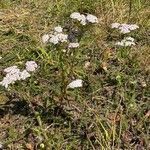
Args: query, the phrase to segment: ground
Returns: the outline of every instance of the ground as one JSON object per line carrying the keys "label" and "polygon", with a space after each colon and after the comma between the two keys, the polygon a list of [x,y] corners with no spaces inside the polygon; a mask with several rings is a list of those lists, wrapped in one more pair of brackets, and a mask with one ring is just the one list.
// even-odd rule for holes
{"label": "ground", "polygon": [[[150,149],[149,122],[150,112],[150,103],[149,99],[150,95],[149,83],[150,57],[150,42],[149,33],[150,29],[149,12],[150,1],[146,0],[48,0],[0,0],[0,57],[0,82],[5,74],[3,70],[7,67],[16,65],[20,68],[24,68],[25,62],[33,59],[39,66],[37,70],[26,81],[19,81],[9,86],[9,89],[0,86],[0,144],[5,150],[44,149],[49,150],[53,149],[60,150],[64,149],[69,150],[109,150],[113,149],[146,150]],[[81,47],[65,52],[66,44],[62,44],[58,46],[50,44],[44,44],[41,39],[42,35],[52,31],[57,25],[61,25],[67,33],[78,39]],[[111,29],[111,24],[114,22],[136,24],[140,27],[127,35],[136,38],[136,45],[129,47],[117,47],[113,43],[122,39],[125,35],[120,34],[118,31]],[[99,23],[83,26],[70,18],[70,14],[74,12],[79,12],[84,14],[89,13],[97,16]],[[83,79],[83,88],[68,89],[67,85],[75,79]]]}

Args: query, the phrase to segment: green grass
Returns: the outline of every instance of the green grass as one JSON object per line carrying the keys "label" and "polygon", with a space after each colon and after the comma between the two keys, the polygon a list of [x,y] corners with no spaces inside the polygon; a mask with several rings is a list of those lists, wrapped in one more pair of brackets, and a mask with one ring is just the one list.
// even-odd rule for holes
{"label": "green grass", "polygon": [[[148,31],[150,26],[149,15],[149,6],[150,2],[145,0],[90,0],[56,0],[52,1],[48,0],[18,0],[14,1],[10,0],[2,0],[0,3],[0,55],[3,59],[0,59],[0,82],[4,76],[3,69],[10,66],[15,65],[23,68],[26,61],[33,60],[37,62],[40,67],[31,77],[25,81],[16,83],[10,86],[10,91],[0,87],[0,143],[7,149],[18,150],[27,149],[53,149],[60,150],[64,149],[69,150],[83,149],[87,150],[136,149],[150,149],[150,144],[149,131],[150,91],[149,87],[150,53],[149,46],[150,40]],[[45,45],[41,41],[41,36],[50,31],[57,25],[61,25],[70,31],[77,29],[79,30],[80,47],[67,53],[61,51],[67,45],[54,46],[50,44]],[[110,26],[112,22],[129,23],[135,23],[141,27],[137,30],[128,34],[136,39],[136,46],[129,48],[122,48],[114,47],[114,42],[121,39],[121,35],[117,32],[111,29]],[[90,13],[96,15],[100,20],[98,24],[83,27],[72,21],[69,17],[71,13],[77,11],[83,13]],[[84,82],[84,87],[71,90],[66,88],[69,83],[75,78],[81,78]],[[90,62],[90,66],[85,67],[86,62]]]}

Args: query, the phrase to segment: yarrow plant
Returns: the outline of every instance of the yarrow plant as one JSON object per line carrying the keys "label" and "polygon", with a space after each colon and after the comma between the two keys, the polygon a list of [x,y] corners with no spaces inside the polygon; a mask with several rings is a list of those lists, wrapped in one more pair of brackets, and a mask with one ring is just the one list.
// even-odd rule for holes
{"label": "yarrow plant", "polygon": [[119,29],[120,31],[120,33],[127,34],[125,33],[130,33],[132,31],[139,28],[140,27],[135,24],[127,24],[123,23],[125,24],[116,23],[112,23],[111,26],[112,29]]}
{"label": "yarrow plant", "polygon": [[[42,37],[42,42],[45,43],[53,43],[55,45],[60,43],[67,42],[68,46],[68,49],[74,48],[78,48],[79,47],[79,43],[77,42],[70,42],[69,44],[69,40],[68,35],[63,33],[63,28],[61,26],[58,26],[54,27],[54,30],[52,34],[44,34]],[[70,16],[70,18],[80,21],[80,22],[82,25],[86,25],[88,23],[98,23],[98,18],[95,16],[91,14],[85,14],[87,15],[81,14],[78,12],[73,12]],[[81,79],[77,79],[73,81],[67,86],[67,88],[71,88],[73,89],[78,87],[82,87],[83,85],[83,81]],[[62,48],[62,52],[66,52],[66,50]]]}
{"label": "yarrow plant", "polygon": [[5,71],[6,75],[0,83],[0,85],[5,86],[3,87],[8,88],[9,84],[13,84],[17,81],[20,80],[24,80],[30,77],[31,76],[29,72],[28,71],[32,72],[33,70],[34,72],[37,67],[37,64],[33,61],[27,61],[26,64],[26,69],[22,71],[16,66],[12,66],[5,69],[4,68],[4,73]]}

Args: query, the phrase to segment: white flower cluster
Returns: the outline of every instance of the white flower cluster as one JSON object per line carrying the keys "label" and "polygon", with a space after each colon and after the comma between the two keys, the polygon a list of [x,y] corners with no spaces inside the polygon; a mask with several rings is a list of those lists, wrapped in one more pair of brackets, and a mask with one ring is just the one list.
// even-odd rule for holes
{"label": "white flower cluster", "polygon": [[50,37],[49,34],[44,34],[42,37],[42,41],[43,43],[47,43]]}
{"label": "white flower cluster", "polygon": [[127,37],[125,38],[120,42],[118,42],[114,45],[122,46],[126,46],[124,47],[135,45],[134,38],[131,37]]}
{"label": "white flower cluster", "polygon": [[70,18],[75,19],[79,21],[81,21],[79,22],[83,25],[86,25],[88,22],[93,23],[98,23],[98,18],[95,16],[91,14],[87,14],[86,16],[82,14],[79,13],[79,12],[75,12],[71,14],[70,17]]}
{"label": "white flower cluster", "polygon": [[73,88],[82,87],[83,85],[83,81],[81,79],[77,79],[75,80],[70,83],[69,83],[67,87],[69,88]]}
{"label": "white flower cluster", "polygon": [[60,26],[58,26],[54,28],[54,31],[60,33],[64,32],[63,31],[63,28]]}
{"label": "white flower cluster", "polygon": [[26,65],[26,70],[30,72],[34,72],[37,68],[38,66],[35,61],[27,61],[25,65]]}
{"label": "white flower cluster", "polygon": [[8,88],[9,84],[13,84],[17,81],[20,80],[24,80],[29,77],[31,76],[29,72],[36,71],[34,70],[38,67],[37,64],[33,61],[27,61],[26,64],[26,69],[22,71],[20,71],[20,69],[16,66],[12,66],[5,69],[4,68],[4,73],[5,71],[6,75],[0,83],[0,85],[5,86],[3,87]]}
{"label": "white flower cluster", "polygon": [[68,48],[75,48],[79,47],[79,43],[69,43]]}
{"label": "white flower cluster", "polygon": [[49,42],[55,44],[55,45],[59,43],[59,42],[63,43],[61,42],[67,42],[68,38],[68,35],[63,33],[63,28],[60,26],[58,26],[54,28],[54,33],[52,34],[44,34],[42,37],[42,42],[45,43]]}
{"label": "white flower cluster", "polygon": [[115,28],[120,30],[120,32],[124,34],[129,33],[133,30],[137,29],[140,27],[135,24],[124,24],[116,23],[112,23],[111,26],[111,28]]}
{"label": "white flower cluster", "polygon": [[[54,28],[54,30],[53,34],[44,34],[42,37],[42,41],[43,43],[47,43],[49,42],[54,44],[55,45],[59,43],[66,42],[68,41],[68,35],[63,33],[63,28],[60,26],[58,26]],[[98,23],[98,18],[95,16],[91,14],[87,14],[86,16],[82,14],[79,13],[79,12],[75,12],[73,13],[69,16],[73,19],[77,19],[82,25],[86,25],[88,22],[93,23]],[[68,48],[75,48],[79,47],[79,43],[75,42],[77,43],[69,43]]]}

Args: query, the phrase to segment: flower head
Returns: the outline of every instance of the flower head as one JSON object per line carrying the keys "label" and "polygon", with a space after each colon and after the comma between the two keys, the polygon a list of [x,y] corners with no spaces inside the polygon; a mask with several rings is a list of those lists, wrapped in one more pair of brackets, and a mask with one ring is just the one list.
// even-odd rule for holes
{"label": "flower head", "polygon": [[134,38],[130,37],[126,37],[125,40],[128,41],[134,42]]}
{"label": "flower head", "polygon": [[63,30],[64,29],[60,26],[58,26],[54,28],[54,32],[55,31],[59,33],[61,33]]}
{"label": "flower head", "polygon": [[76,20],[81,21],[81,14],[78,12],[73,12],[70,16],[70,18],[74,19],[78,19]]}
{"label": "flower head", "polygon": [[95,16],[91,14],[88,14],[86,18],[88,22],[93,23],[98,23],[98,18]]}
{"label": "flower head", "polygon": [[7,75],[7,76],[3,78],[3,79],[0,83],[0,85],[5,86],[3,87],[8,88],[9,84],[10,84],[14,83],[17,79],[18,78],[14,75],[10,76],[11,75]]}
{"label": "flower head", "polygon": [[59,42],[63,43],[61,42],[67,42],[68,38],[68,35],[63,33],[62,34],[62,29],[59,25],[58,27],[55,27],[54,30],[55,32],[52,34],[50,36],[49,42],[54,44],[55,45],[59,43]]}
{"label": "flower head", "polygon": [[131,27],[127,24],[121,24],[119,27],[121,33],[126,34],[124,33],[129,33],[130,31],[129,27]]}
{"label": "flower head", "polygon": [[121,25],[118,23],[112,23],[111,26],[111,28],[117,28]]}
{"label": "flower head", "polygon": [[26,65],[26,70],[30,72],[32,72],[36,70],[38,66],[35,61],[27,61],[25,65]]}
{"label": "flower head", "polygon": [[129,28],[131,31],[139,28],[140,27],[135,24],[131,24]]}
{"label": "flower head", "polygon": [[69,43],[68,49],[69,48],[75,48],[79,47],[79,43]]}
{"label": "flower head", "polygon": [[28,70],[22,70],[24,71],[20,72],[20,76],[21,80],[25,80],[27,78],[31,76],[27,71]]}
{"label": "flower head", "polygon": [[133,30],[137,29],[138,28],[140,27],[135,24],[128,24],[124,23],[122,24],[116,23],[112,23],[111,26],[111,28],[115,28],[120,30],[120,32],[124,34],[129,33]]}
{"label": "flower head", "polygon": [[44,34],[42,37],[42,41],[43,43],[47,43],[50,37],[48,34]]}
{"label": "flower head", "polygon": [[30,71],[35,71],[36,67],[37,69],[37,64],[33,61],[27,61],[26,64],[26,70],[20,71],[20,69],[16,66],[12,66],[5,69],[4,68],[4,73],[5,71],[6,75],[0,83],[0,85],[5,86],[3,87],[8,88],[9,84],[13,84],[17,81],[20,80],[24,80],[29,77],[32,76],[27,72]]}
{"label": "flower head", "polygon": [[12,67],[5,68],[4,71],[6,73],[14,73],[19,71],[18,67],[16,66],[10,66]]}
{"label": "flower head", "polygon": [[77,19],[75,20],[81,21],[79,22],[83,25],[86,25],[88,23],[86,22],[94,23],[98,23],[98,18],[95,16],[91,14],[87,14],[87,16],[84,15],[79,13],[80,12],[75,12],[73,13],[69,16],[73,19]]}
{"label": "flower head", "polygon": [[81,17],[80,22],[82,25],[86,25],[87,24],[87,20],[85,16],[85,15],[82,14],[80,17],[80,19]]}
{"label": "flower head", "polygon": [[68,88],[73,88],[82,87],[83,85],[83,81],[81,79],[77,79],[73,81],[68,85]]}
{"label": "flower head", "polygon": [[127,37],[125,38],[120,42],[116,42],[115,46],[116,45],[121,46],[126,46],[124,47],[135,45],[134,40],[135,39],[131,37]]}
{"label": "flower head", "polygon": [[0,85],[5,86],[3,87],[8,88],[9,84],[12,84],[16,82],[17,80],[21,80],[20,72],[21,74],[20,69],[17,68],[17,66],[12,66],[10,67],[9,67],[5,69],[4,68],[4,73],[5,71],[6,75],[0,83]]}
{"label": "flower head", "polygon": [[57,36],[54,35],[53,34],[49,40],[49,42],[54,44],[55,45],[59,43],[59,40]]}
{"label": "flower head", "polygon": [[67,42],[68,36],[67,34],[60,33],[56,35],[56,36],[60,42]]}

